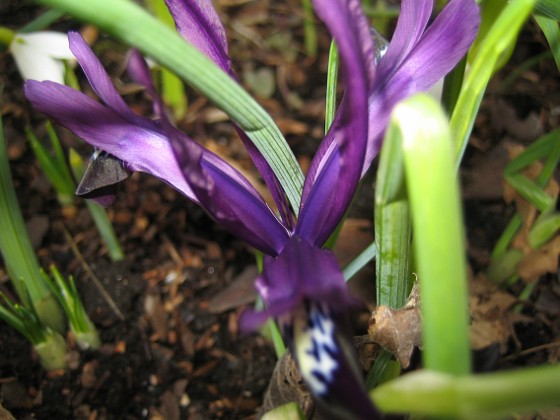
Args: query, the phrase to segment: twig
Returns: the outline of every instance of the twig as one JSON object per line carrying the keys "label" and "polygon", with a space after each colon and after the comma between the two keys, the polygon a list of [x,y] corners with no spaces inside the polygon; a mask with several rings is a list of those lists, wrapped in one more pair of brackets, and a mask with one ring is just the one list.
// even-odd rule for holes
{"label": "twig", "polygon": [[112,298],[106,290],[99,279],[95,274],[86,261],[74,242],[70,234],[67,229],[63,225],[63,230],[65,238],[67,242],[70,246],[73,252],[76,257],[80,262],[83,268],[90,277],[94,284],[98,289],[99,293],[114,313],[121,321],[126,320],[124,316],[117,306]]}

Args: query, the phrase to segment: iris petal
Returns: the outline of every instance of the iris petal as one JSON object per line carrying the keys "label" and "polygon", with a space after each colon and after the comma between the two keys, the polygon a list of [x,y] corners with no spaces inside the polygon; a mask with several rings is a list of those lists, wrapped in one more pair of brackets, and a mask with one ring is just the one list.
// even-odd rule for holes
{"label": "iris petal", "polygon": [[199,0],[195,1],[179,0],[165,0],[167,6],[175,22],[177,30],[184,38],[207,56],[226,72],[230,72],[230,59],[228,53],[227,41],[225,31],[211,0]]}
{"label": "iris petal", "polygon": [[349,205],[359,181],[363,159],[367,145],[367,94],[374,71],[374,48],[367,23],[358,0],[330,1],[316,0],[315,7],[318,15],[325,23],[337,43],[344,73],[345,94],[338,113],[324,142],[330,143],[332,150],[327,159],[323,161],[324,156],[318,155],[312,164],[314,171],[306,179],[301,207],[300,217],[295,232],[314,244],[322,245],[337,226]]}

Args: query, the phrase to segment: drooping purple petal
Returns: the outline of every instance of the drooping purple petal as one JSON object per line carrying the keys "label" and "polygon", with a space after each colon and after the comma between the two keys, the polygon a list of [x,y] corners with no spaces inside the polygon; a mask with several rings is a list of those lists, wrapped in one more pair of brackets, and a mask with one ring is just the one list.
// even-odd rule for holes
{"label": "drooping purple petal", "polygon": [[170,184],[192,200],[197,201],[196,197],[184,179],[181,169],[177,163],[170,143],[161,132],[152,131],[142,126],[133,124],[119,114],[81,93],[66,86],[50,82],[27,81],[25,85],[25,94],[35,108],[68,129],[88,143],[122,160],[128,170],[145,172],[162,179]]}
{"label": "drooping purple petal", "polygon": [[183,0],[165,0],[168,8],[175,22],[178,32],[189,42],[213,61],[226,72],[230,73],[231,62],[228,53],[227,39],[225,31],[211,0],[199,0],[195,1]]}
{"label": "drooping purple petal", "polygon": [[351,333],[350,322],[348,313],[339,307],[326,304],[318,300],[310,300],[300,307],[293,315],[292,329],[294,342],[292,348],[295,352],[298,365],[305,382],[315,397],[321,416],[328,419],[380,419],[381,415],[372,402],[364,385],[363,374],[357,362],[357,356]]}
{"label": "drooping purple petal", "polygon": [[358,0],[327,1],[315,0],[315,8],[318,15],[325,23],[337,43],[344,74],[345,93],[337,115],[325,139],[332,149],[326,160],[321,154],[315,158],[317,163],[311,163],[315,171],[306,177],[299,221],[295,232],[314,244],[322,245],[336,227],[349,205],[360,178],[363,159],[367,144],[367,95],[374,72],[374,49],[369,29]]}
{"label": "drooping purple petal", "polygon": [[[177,29],[182,36],[232,77],[237,80],[231,68],[231,61],[228,54],[227,40],[225,31],[211,0],[205,0],[196,2],[184,0],[166,0],[166,4],[175,21]],[[283,221],[290,230],[292,225],[292,218],[288,204],[280,184],[267,161],[245,133],[234,124],[236,130],[256,167],[270,191]]]}
{"label": "drooping purple petal", "polygon": [[[179,144],[175,147],[180,151],[177,157],[185,167],[184,176],[188,183],[192,185],[200,204],[218,221],[239,237],[261,249],[265,248],[268,252],[273,254],[278,253],[287,237],[286,229],[282,228],[253,186],[233,167],[216,155],[198,145],[194,141],[173,128],[165,113],[161,98],[157,93],[153,84],[150,72],[144,58],[134,49],[130,54],[128,69],[131,76],[136,82],[145,87],[147,92],[155,103],[155,110],[162,122],[167,134]],[[263,233],[253,224],[262,222],[264,229],[274,235],[279,235],[276,240]],[[262,241],[259,237],[267,238]]]}
{"label": "drooping purple petal", "polygon": [[231,232],[252,246],[270,255],[276,255],[281,251],[289,236],[287,230],[276,218],[270,209],[262,199],[254,190],[247,181],[240,182],[241,175],[232,178],[231,173],[236,170],[229,166],[217,166],[212,164],[212,159],[222,162],[217,156],[209,155],[209,159],[204,159],[205,149],[168,124],[166,120],[162,121],[167,136],[174,148],[176,159],[181,168],[185,178],[197,197],[200,204],[214,219]]}

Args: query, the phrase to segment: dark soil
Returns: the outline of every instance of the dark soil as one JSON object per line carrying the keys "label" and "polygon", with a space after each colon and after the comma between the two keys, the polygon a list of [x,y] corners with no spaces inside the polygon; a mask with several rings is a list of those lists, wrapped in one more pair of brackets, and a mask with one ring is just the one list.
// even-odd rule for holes
{"label": "dark soil", "polygon": [[[117,203],[108,211],[127,258],[123,262],[112,263],[82,200],[63,208],[38,167],[23,132],[27,123],[43,136],[43,118],[31,109],[22,94],[22,82],[9,55],[4,52],[0,61],[0,83],[3,87],[2,112],[12,171],[20,205],[43,267],[54,262],[65,275],[73,275],[92,319],[100,331],[103,347],[97,351],[79,352],[71,341],[70,368],[64,372],[45,373],[27,342],[5,324],[0,322],[0,401],[17,418],[137,419],[141,418],[162,419],[255,418],[276,361],[272,345],[260,335],[240,336],[236,323],[240,310],[254,299],[254,292],[218,295],[255,262],[250,250],[210,220],[204,212],[160,181],[138,173],[122,184]],[[508,65],[494,79],[484,102],[463,169],[469,261],[474,274],[486,269],[492,248],[516,207],[503,201],[502,172],[507,159],[504,146],[508,142],[527,144],[560,125],[559,74],[550,56],[522,73],[504,90],[505,79],[528,59],[546,50],[546,44],[536,26],[529,22]],[[299,1],[289,0],[277,2],[245,2],[235,7],[219,1],[229,34],[234,65],[243,80],[258,69],[273,69],[276,73],[274,95],[258,98],[279,123],[303,165],[309,162],[322,135],[325,63],[329,40],[324,30],[319,32],[319,56],[315,59],[306,56],[302,39],[302,15]],[[559,340],[560,290],[557,273],[542,276],[524,308],[525,322],[517,325],[503,352],[483,357],[484,370],[556,362],[560,353],[552,344]],[[215,119],[214,109],[203,99],[191,93],[189,114],[178,124],[191,135],[254,174],[247,157],[227,122]],[[95,48],[115,79],[120,78],[122,92],[131,87],[122,73],[125,48],[102,36]],[[2,3],[0,24],[17,28],[39,13],[37,9],[11,2]],[[373,181],[366,181],[351,215],[364,221],[371,235]],[[72,246],[74,244],[122,314],[122,319],[104,298]],[[149,112],[149,104],[139,92],[124,96],[138,112]],[[62,128],[58,130],[64,142],[86,155],[90,150]],[[55,29],[81,28],[76,22],[64,19]],[[0,290],[10,293],[7,275],[0,271]]]}

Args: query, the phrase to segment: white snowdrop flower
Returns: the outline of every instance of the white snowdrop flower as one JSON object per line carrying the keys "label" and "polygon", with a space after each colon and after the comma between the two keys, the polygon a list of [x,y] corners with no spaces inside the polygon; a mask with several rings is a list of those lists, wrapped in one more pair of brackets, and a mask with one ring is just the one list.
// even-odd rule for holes
{"label": "white snowdrop flower", "polygon": [[43,32],[27,33],[24,34],[16,33],[9,47],[10,51],[14,58],[19,71],[22,76],[25,80],[30,79],[40,81],[50,80],[64,85],[64,64],[61,60],[75,60],[75,59],[69,47],[67,35],[62,33],[47,31]]}

